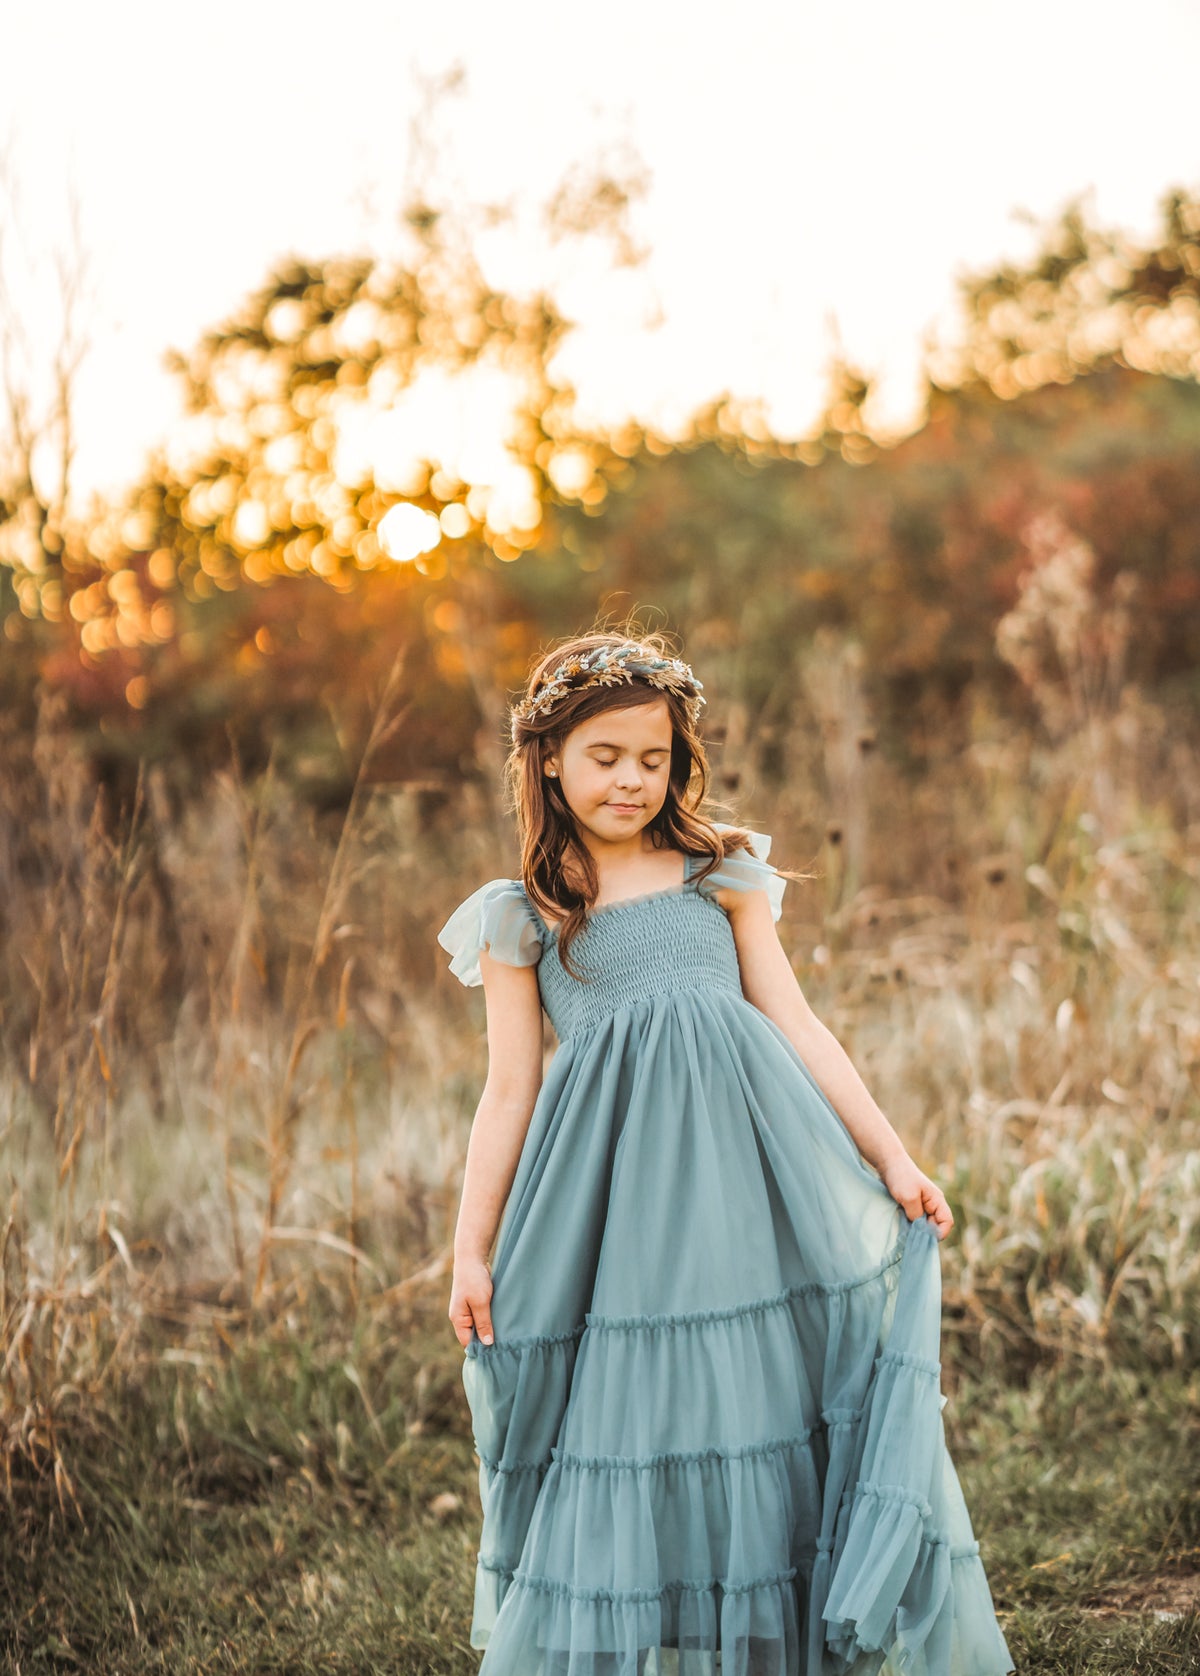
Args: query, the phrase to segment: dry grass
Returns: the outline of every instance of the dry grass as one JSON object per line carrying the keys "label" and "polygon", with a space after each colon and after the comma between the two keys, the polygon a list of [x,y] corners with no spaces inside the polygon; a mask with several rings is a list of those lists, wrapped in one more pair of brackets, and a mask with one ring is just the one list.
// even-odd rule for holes
{"label": "dry grass", "polygon": [[[369,784],[369,750],[348,812],[323,821],[301,807],[274,771],[252,785],[218,774],[202,807],[174,810],[164,776],[148,771],[126,816],[107,811],[48,707],[32,752],[3,741],[0,1154],[6,1188],[0,1249],[0,1457],[17,1544],[7,1636],[31,1669],[67,1667],[103,1645],[110,1669],[378,1669],[371,1647],[411,1648],[395,1669],[463,1670],[475,1487],[458,1348],[444,1316],[458,1172],[483,1065],[482,1004],[447,976],[432,933],[468,888],[505,868],[510,848],[466,792],[452,812]],[[1119,1598],[1191,1600],[1200,1533],[1179,1510],[1195,1481],[1195,1372],[1200,1341],[1200,941],[1195,752],[1176,722],[1124,689],[1074,730],[1035,746],[982,716],[975,748],[907,783],[866,742],[847,754],[833,709],[786,744],[789,791],[771,807],[743,794],[739,812],[774,835],[781,866],[819,861],[821,880],[792,894],[782,928],[803,986],[923,1165],[947,1187],[958,1225],[943,1249],[948,1390],[987,1396],[960,1436],[1029,1670],[1133,1669],[1128,1637],[1109,1661],[1074,1610],[1070,1645],[1053,1638],[1054,1618],[1089,1588],[1095,1622]],[[1077,1511],[1103,1534],[1087,1571],[1064,1585],[1042,1540],[1071,1520],[1052,1492],[1074,1432],[1060,1406],[1075,1381],[1080,1414],[1126,1416],[1151,1483],[1122,1490],[1139,1535],[1108,1512],[1124,1462],[1111,1433],[1077,1461]],[[1196,1647],[1195,1613],[1146,1622],[1165,1671]],[[997,1463],[1018,1480],[1028,1461],[1028,1541],[1004,1523]],[[124,1557],[86,1603],[75,1571],[99,1540]],[[809,819],[834,796],[856,811],[853,832]],[[854,685],[854,662],[830,659],[823,678]],[[172,1619],[184,1575],[193,1605]]]}

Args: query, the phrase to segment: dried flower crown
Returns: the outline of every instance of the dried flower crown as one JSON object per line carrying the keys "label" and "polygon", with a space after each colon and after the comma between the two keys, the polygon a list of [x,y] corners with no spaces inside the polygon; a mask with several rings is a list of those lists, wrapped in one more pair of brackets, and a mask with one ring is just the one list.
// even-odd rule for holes
{"label": "dried flower crown", "polygon": [[702,695],[702,684],[683,660],[653,656],[634,643],[617,647],[603,646],[564,660],[539,689],[511,709],[512,735],[515,744],[518,723],[547,712],[569,691],[595,685],[614,685],[640,679],[657,688],[679,694],[685,701],[692,726],[697,724],[701,706],[707,702]]}

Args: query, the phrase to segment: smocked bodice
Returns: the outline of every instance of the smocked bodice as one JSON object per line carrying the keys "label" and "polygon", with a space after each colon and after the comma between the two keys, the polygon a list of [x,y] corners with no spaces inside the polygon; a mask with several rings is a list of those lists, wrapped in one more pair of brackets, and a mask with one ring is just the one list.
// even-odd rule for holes
{"label": "smocked bodice", "polygon": [[619,1010],[651,998],[681,990],[718,990],[741,997],[740,973],[731,925],[720,905],[689,885],[593,910],[589,923],[571,944],[570,961],[588,981],[577,980],[565,970],[558,956],[558,935],[539,920],[544,951],[536,969],[543,1006],[561,1041],[599,1024]]}
{"label": "smocked bodice", "polygon": [[[686,991],[711,991],[742,998],[740,971],[731,924],[716,892],[765,890],[774,920],[780,917],[785,880],[766,860],[772,837],[747,828],[757,854],[743,848],[724,854],[717,866],[698,878],[707,857],[685,854],[683,884],[595,907],[570,948],[570,961],[583,976],[574,978],[558,959],[558,928],[549,926],[536,910],[521,881],[502,877],[485,882],[460,904],[438,933],[438,941],[452,956],[450,968],[465,986],[481,986],[480,951],[486,948],[492,958],[513,966],[536,966],[542,1005],[561,1041],[581,1035],[623,1010],[656,997]],[[714,823],[719,833],[728,830],[726,823]]]}

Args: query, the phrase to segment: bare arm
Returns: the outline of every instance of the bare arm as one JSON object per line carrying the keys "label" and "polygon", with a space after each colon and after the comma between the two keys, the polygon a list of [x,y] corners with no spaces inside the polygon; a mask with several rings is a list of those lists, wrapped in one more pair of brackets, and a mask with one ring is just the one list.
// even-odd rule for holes
{"label": "bare arm", "polygon": [[714,896],[728,914],[734,934],[744,996],[778,1026],[794,1046],[850,1134],[863,1158],[877,1169],[886,1186],[912,1220],[926,1210],[944,1238],[954,1220],[941,1190],[916,1167],[901,1139],[867,1089],[846,1052],[831,1031],[816,1017],[804,996],[776,931],[766,890],[720,890]]}
{"label": "bare arm", "polygon": [[513,967],[493,959],[485,947],[478,958],[486,997],[489,1070],[470,1131],[454,1245],[454,1277],[449,1314],[461,1346],[469,1342],[473,1324],[484,1342],[491,1342],[491,1279],[487,1261],[514,1178],[530,1120],[542,1082],[543,1035],[541,1001],[534,967]]}

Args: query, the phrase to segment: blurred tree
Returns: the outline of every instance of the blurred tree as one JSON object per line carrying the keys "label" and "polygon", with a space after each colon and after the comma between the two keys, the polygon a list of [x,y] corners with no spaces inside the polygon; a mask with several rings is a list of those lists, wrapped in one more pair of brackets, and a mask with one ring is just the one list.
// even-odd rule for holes
{"label": "blurred tree", "polygon": [[[88,315],[95,301],[90,258],[84,244],[78,191],[68,182],[68,243],[46,252],[26,234],[12,141],[0,155],[0,368],[6,424],[0,436],[0,628],[6,655],[0,659],[0,699],[31,717],[26,665],[14,649],[23,637],[13,632],[21,620],[58,619],[63,606],[64,568],[74,501],[73,467],[76,447],[74,412],[78,372],[89,348]],[[49,329],[32,327],[32,316],[44,312],[53,297],[58,315]]]}
{"label": "blurred tree", "polygon": [[[601,439],[580,437],[572,416],[574,389],[549,366],[571,326],[544,289],[519,297],[489,282],[478,254],[479,241],[514,217],[505,206],[438,208],[431,182],[417,178],[400,213],[407,252],[394,260],[370,257],[283,261],[234,317],[167,362],[184,382],[190,420],[152,459],[127,501],[64,530],[60,564],[29,559],[21,576],[23,617],[6,623],[17,657],[72,695],[94,759],[125,779],[147,751],[201,775],[223,754],[232,731],[252,768],[282,742],[284,761],[324,758],[328,794],[338,796],[396,653],[404,647],[411,728],[391,735],[379,773],[432,778],[453,786],[459,769],[445,729],[462,739],[470,701],[482,712],[477,751],[496,753],[506,674],[522,677],[523,638],[507,630],[502,596],[488,582],[538,541],[542,512],[579,458],[605,455]],[[509,396],[508,471],[501,485],[462,481],[438,458],[402,459],[384,437],[362,448],[363,421],[386,419],[431,374],[451,379],[481,372],[501,381]],[[597,235],[627,264],[641,259],[625,228],[628,211],[646,176],[626,162],[624,177],[602,165],[570,172],[543,212],[551,241]],[[381,546],[380,525],[397,504],[423,511],[439,540],[432,551],[392,553]],[[42,523],[18,472],[4,508],[10,556],[25,525]],[[433,170],[430,112],[424,107],[413,116],[415,174]],[[463,674],[469,691],[446,702]],[[418,736],[427,754],[424,765],[413,760]],[[181,760],[167,742],[189,746]]]}
{"label": "blurred tree", "polygon": [[[942,394],[926,427],[890,448],[878,448],[867,470],[813,441],[794,450],[737,439],[724,405],[697,416],[692,436],[674,448],[649,435],[612,478],[601,516],[565,504],[551,510],[548,524],[584,583],[580,607],[655,603],[705,664],[716,692],[744,707],[740,733],[762,757],[751,768],[782,776],[790,766],[778,749],[803,701],[803,671],[820,634],[854,638],[863,652],[862,679],[883,744],[903,761],[960,749],[969,736],[972,692],[1033,723],[1039,714],[996,645],[996,626],[1020,596],[1033,520],[1056,507],[1095,554],[1096,605],[1102,611],[1123,574],[1138,576],[1138,631],[1128,651],[1127,677],[1149,689],[1193,690],[1200,664],[1200,480],[1195,471],[1200,385],[1114,367],[1007,403],[981,384]],[[545,568],[518,566],[508,579],[536,631],[573,620],[545,591]],[[823,462],[812,469],[796,457],[803,449]]]}
{"label": "blurred tree", "polygon": [[1091,192],[1072,200],[1056,221],[1040,222],[1026,211],[1020,218],[1040,232],[1040,247],[1026,264],[1011,263],[959,280],[962,340],[948,346],[926,338],[924,370],[929,394],[981,383],[1005,399],[1113,365],[1189,380],[1200,378],[1200,194],[1173,187],[1160,201],[1161,226],[1145,248],[1121,231],[1093,226],[1083,206]]}
{"label": "blurred tree", "polygon": [[[451,798],[464,774],[495,784],[507,692],[521,683],[532,645],[602,612],[649,606],[703,658],[726,711],[709,719],[730,745],[721,783],[734,790],[749,748],[768,775],[787,773],[803,664],[822,631],[861,646],[864,699],[898,756],[955,748],[970,720],[962,697],[981,685],[1036,720],[1025,691],[995,649],[996,626],[1020,594],[1031,522],[1053,506],[1094,553],[1098,610],[1118,576],[1137,574],[1139,631],[1128,653],[1131,680],[1191,684],[1200,665],[1200,491],[1194,467],[1200,393],[1194,377],[1136,371],[1130,348],[1156,341],[1147,309],[1186,313],[1195,290],[1197,205],[1175,193],[1153,250],[1137,253],[1069,211],[1056,242],[1029,266],[963,282],[973,335],[929,389],[928,422],[897,445],[872,430],[872,381],[836,344],[825,407],[811,437],[790,445],[773,438],[759,408],[721,396],[674,442],[629,424],[608,435],[587,433],[574,421],[574,389],[550,370],[570,325],[544,290],[520,300],[488,282],[475,246],[509,211],[445,212],[416,192],[404,208],[408,256],[282,263],[236,316],[172,361],[191,394],[190,430],[157,455],[128,501],[64,540],[60,594],[35,595],[59,619],[36,652],[42,677],[72,694],[92,757],[128,778],[147,754],[200,784],[233,742],[250,772],[271,756],[319,802],[343,803],[391,665],[403,653],[403,715],[370,771]],[[343,446],[363,416],[388,414],[424,376],[488,372],[509,381],[514,422],[508,449],[521,491],[506,497],[458,479],[444,461],[379,458]],[[618,261],[640,259],[622,228],[640,182],[597,170],[571,175],[544,211],[553,238],[592,233],[613,241]],[[379,529],[393,507],[438,524],[438,544],[398,564],[381,549]],[[4,630],[18,654],[36,629],[25,600]],[[1054,342],[1070,348],[1069,376],[1043,377]],[[1103,351],[1114,318],[1126,322],[1119,350]]]}

